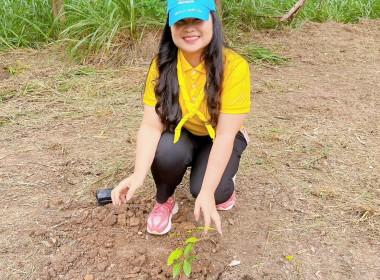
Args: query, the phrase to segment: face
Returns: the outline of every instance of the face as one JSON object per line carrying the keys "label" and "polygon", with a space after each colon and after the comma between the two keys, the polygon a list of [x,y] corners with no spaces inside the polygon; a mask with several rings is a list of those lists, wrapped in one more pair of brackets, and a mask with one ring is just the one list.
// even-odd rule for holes
{"label": "face", "polygon": [[181,20],[177,22],[171,26],[171,30],[172,38],[176,46],[181,49],[186,58],[189,62],[198,60],[198,64],[203,51],[210,42],[212,38],[213,34],[213,23],[212,18],[210,13],[208,21],[204,21],[200,19],[194,18],[186,18]]}

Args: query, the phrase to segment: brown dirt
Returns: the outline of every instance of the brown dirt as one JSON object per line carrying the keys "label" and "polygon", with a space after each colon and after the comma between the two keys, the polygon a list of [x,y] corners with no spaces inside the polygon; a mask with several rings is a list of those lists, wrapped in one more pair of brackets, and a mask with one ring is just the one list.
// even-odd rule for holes
{"label": "brown dirt", "polygon": [[[211,232],[205,240],[196,244],[195,250],[199,257],[193,264],[193,279],[325,279],[380,279],[379,225],[380,201],[379,175],[380,163],[379,119],[380,97],[380,21],[363,21],[356,25],[308,23],[298,29],[256,32],[241,36],[242,42],[252,41],[273,48],[283,56],[294,58],[283,66],[252,65],[252,111],[246,124],[252,140],[243,157],[237,180],[237,205],[233,210],[221,214],[223,221],[223,237]],[[135,136],[142,114],[141,89],[152,54],[148,51],[154,44],[149,40],[142,43],[140,58],[123,69],[79,70],[90,66],[68,64],[65,55],[50,49],[42,51],[23,50],[0,54],[0,186],[0,279],[170,279],[170,270],[165,263],[170,252],[180,245],[184,237],[154,236],[147,234],[145,220],[153,205],[154,187],[151,177],[130,204],[117,208],[111,206],[97,207],[94,195],[96,189],[111,187],[130,173],[133,166]],[[194,202],[188,192],[187,175],[177,193],[180,203],[180,212],[175,218],[172,232],[181,232],[196,225],[192,213]],[[11,66],[18,70],[10,77],[4,69]],[[240,261],[240,265],[229,267],[232,260]]]}

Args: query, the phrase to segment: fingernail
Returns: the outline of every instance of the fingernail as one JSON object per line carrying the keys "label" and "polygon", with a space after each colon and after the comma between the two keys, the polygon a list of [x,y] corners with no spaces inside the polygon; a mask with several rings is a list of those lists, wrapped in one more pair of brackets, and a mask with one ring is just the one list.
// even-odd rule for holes
{"label": "fingernail", "polygon": [[222,231],[219,232],[221,236],[222,234],[223,236]]}
{"label": "fingernail", "polygon": [[126,198],[127,202],[128,201],[131,199],[131,196],[127,195]]}

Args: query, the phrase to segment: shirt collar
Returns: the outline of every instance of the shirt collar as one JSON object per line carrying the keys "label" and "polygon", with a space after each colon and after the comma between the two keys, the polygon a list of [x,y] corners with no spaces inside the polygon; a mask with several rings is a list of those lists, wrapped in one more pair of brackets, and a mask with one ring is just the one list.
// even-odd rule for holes
{"label": "shirt collar", "polygon": [[178,57],[181,64],[182,68],[184,72],[191,70],[195,70],[204,74],[206,74],[206,71],[204,61],[202,61],[199,65],[194,68],[191,66],[184,56],[181,50],[179,49],[178,53]]}

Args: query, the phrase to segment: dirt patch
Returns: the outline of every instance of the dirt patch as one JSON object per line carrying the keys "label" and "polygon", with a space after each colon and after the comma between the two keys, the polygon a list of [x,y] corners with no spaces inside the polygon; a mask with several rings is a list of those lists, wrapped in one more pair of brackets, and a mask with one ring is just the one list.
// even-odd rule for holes
{"label": "dirt patch", "polygon": [[[195,251],[200,257],[194,261],[192,279],[379,279],[379,213],[380,205],[379,172],[380,144],[378,115],[380,79],[380,22],[363,20],[360,24],[308,23],[298,29],[253,32],[240,39],[272,47],[283,56],[294,58],[283,66],[252,65],[252,111],[246,123],[252,141],[243,157],[237,180],[237,206],[231,211],[221,213],[223,237],[211,231],[209,236],[196,245]],[[51,50],[37,51],[23,50],[0,54],[1,77],[0,84],[0,181],[2,193],[0,200],[0,279],[170,279],[171,272],[166,263],[169,254],[184,241],[185,230],[202,224],[196,223],[192,214],[194,202],[188,191],[188,173],[176,193],[181,211],[174,217],[172,233],[182,232],[182,236],[153,236],[146,233],[146,218],[153,206],[155,193],[152,178],[148,177],[144,186],[132,202],[122,207],[96,206],[94,190],[114,186],[133,169],[135,137],[142,115],[141,91],[151,55],[147,50],[154,45],[144,42],[141,60],[134,59],[129,67],[121,69],[102,69],[93,65],[69,65],[62,54]],[[12,75],[5,74],[9,65],[20,71]],[[241,264],[229,266],[234,259]]]}
{"label": "dirt patch", "polygon": [[[171,270],[163,259],[168,256],[162,256],[162,249],[155,245],[164,241],[174,249],[179,246],[187,235],[186,231],[195,228],[195,224],[186,221],[192,214],[190,210],[190,200],[180,194],[178,198],[183,202],[181,212],[173,218],[173,231],[183,235],[171,237],[158,237],[147,234],[146,227],[146,221],[148,214],[148,210],[154,208],[152,197],[137,197],[133,203],[116,207],[110,204],[104,207],[95,207],[90,203],[81,205],[79,209],[77,203],[70,202],[54,201],[47,206],[46,215],[50,212],[55,212],[57,208],[61,211],[64,221],[59,220],[53,221],[54,225],[42,230],[31,231],[29,235],[40,240],[50,254],[49,260],[45,263],[40,275],[42,279],[53,279],[65,277],[67,279],[82,279],[86,277],[112,279],[166,279],[171,278]],[[219,252],[222,247],[219,240],[211,236],[202,241],[202,247],[198,248],[197,253],[209,256],[209,252]],[[202,262],[205,266],[197,265],[193,266],[193,277],[200,278],[213,272],[214,264],[205,258]],[[199,233],[193,234],[200,237]]]}

